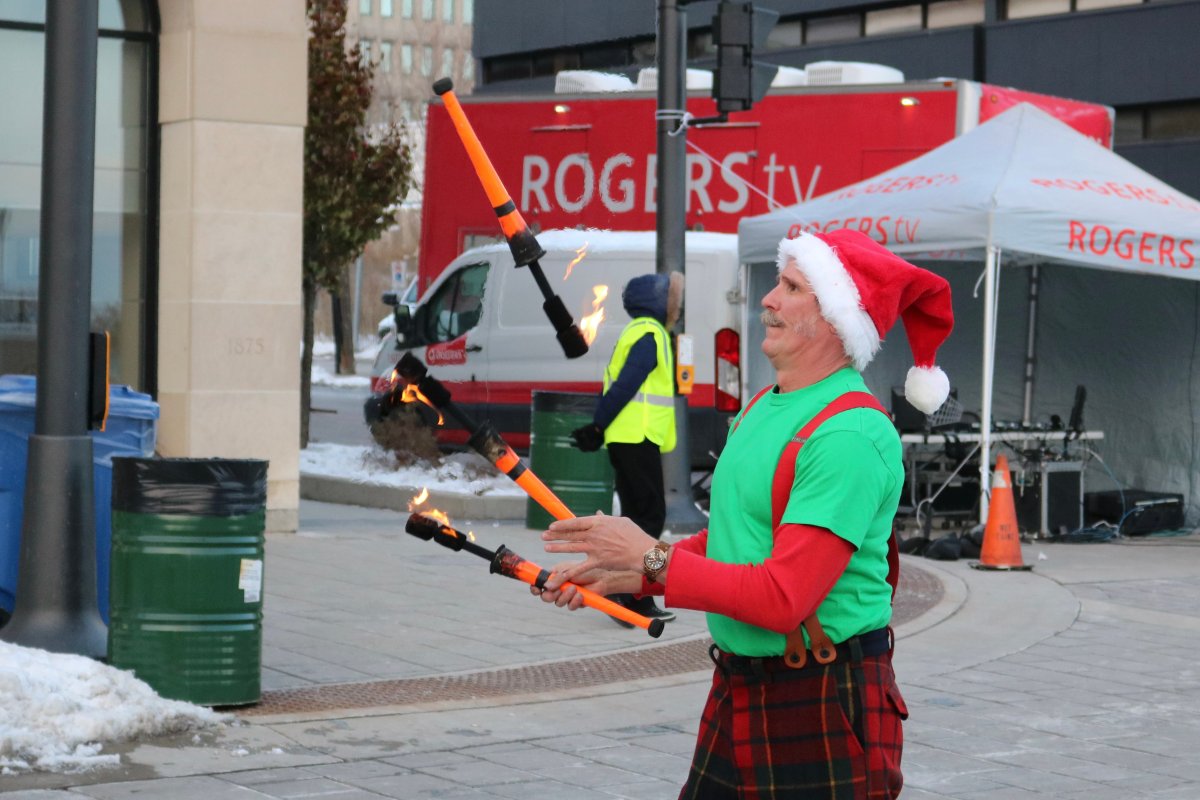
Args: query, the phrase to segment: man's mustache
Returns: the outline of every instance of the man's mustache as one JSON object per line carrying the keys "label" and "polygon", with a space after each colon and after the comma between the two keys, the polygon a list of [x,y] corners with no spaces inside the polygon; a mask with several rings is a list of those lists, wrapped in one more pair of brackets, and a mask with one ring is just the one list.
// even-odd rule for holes
{"label": "man's mustache", "polygon": [[760,316],[760,322],[765,327],[769,327],[782,326],[786,325],[785,321],[779,316],[770,310],[763,310]]}

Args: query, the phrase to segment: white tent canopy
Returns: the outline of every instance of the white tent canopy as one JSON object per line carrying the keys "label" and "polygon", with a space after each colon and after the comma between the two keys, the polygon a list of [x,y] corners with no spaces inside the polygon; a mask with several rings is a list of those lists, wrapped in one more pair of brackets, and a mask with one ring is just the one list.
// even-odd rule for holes
{"label": "white tent canopy", "polygon": [[[1069,264],[1128,274],[1200,280],[1200,204],[1033,106],[1022,104],[932,151],[884,173],[804,203],[743,220],[739,228],[740,258],[747,265],[774,263],[779,241],[801,230],[861,229],[894,252],[922,264],[935,261],[984,263],[983,348],[980,403],[984,452],[989,452],[998,305],[997,283],[1000,264]],[[1122,345],[1129,342],[1128,330],[1142,320],[1160,322],[1164,304],[1179,315],[1170,329],[1176,334],[1165,348],[1148,341],[1146,359],[1178,356],[1175,370],[1162,380],[1183,382],[1183,407],[1170,400],[1181,387],[1166,385],[1159,401],[1172,406],[1166,414],[1186,441],[1169,455],[1148,442],[1130,443],[1145,450],[1131,459],[1131,478],[1169,485],[1195,503],[1196,404],[1191,388],[1195,370],[1196,312],[1172,304],[1178,296],[1156,301],[1159,282],[1104,280],[1085,270],[1074,278],[1074,298],[1099,286],[1121,299],[1117,306],[1129,312],[1111,329]],[[1126,366],[1136,375],[1138,361],[1126,352],[1119,361],[1107,360],[1108,374],[1092,375],[1098,380],[1119,381]],[[1116,421],[1126,412],[1145,416],[1147,409],[1110,402],[1109,416]],[[1076,349],[1111,345],[1093,338],[1072,344]],[[981,486],[988,486],[988,459],[981,459]],[[1188,287],[1182,296],[1200,299],[1200,287]],[[1094,305],[1105,307],[1105,297],[1096,297]],[[981,501],[981,517],[986,513],[986,497]],[[1044,305],[1055,315],[1065,310]]]}

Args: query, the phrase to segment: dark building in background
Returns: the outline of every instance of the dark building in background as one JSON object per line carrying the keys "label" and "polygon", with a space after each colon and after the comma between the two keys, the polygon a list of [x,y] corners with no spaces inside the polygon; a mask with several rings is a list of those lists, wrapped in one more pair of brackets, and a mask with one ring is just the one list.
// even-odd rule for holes
{"label": "dark building in background", "polygon": [[[1120,155],[1193,197],[1200,196],[1200,63],[1193,40],[1200,27],[1200,0],[931,0],[909,3],[864,3],[851,0],[756,0],[756,5],[780,12],[766,47],[755,57],[794,68],[822,60],[874,62],[901,69],[908,80],[955,77],[1106,104],[1116,108],[1115,149]],[[474,52],[479,64],[475,94],[551,92],[558,70],[590,69],[631,74],[654,63],[656,2],[648,0],[476,0]],[[715,63],[710,29],[717,2],[687,3],[689,67],[712,68]]]}

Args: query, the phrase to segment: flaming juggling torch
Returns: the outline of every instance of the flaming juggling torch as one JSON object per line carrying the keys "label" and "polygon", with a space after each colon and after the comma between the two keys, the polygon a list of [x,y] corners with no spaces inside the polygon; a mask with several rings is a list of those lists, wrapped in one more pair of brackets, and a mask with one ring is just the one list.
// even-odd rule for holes
{"label": "flaming juggling torch", "polygon": [[468,120],[453,90],[453,82],[448,78],[442,78],[433,84],[434,91],[441,96],[452,121],[499,221],[517,267],[528,266],[544,298],[543,309],[555,328],[557,338],[567,358],[577,358],[588,352],[588,344],[559,296],[554,293],[538,261],[545,254],[506,190]]}
{"label": "flaming juggling torch", "polygon": [[[464,550],[488,560],[491,564],[490,571],[518,580],[541,589],[550,575],[549,571],[532,562],[526,560],[502,544],[494,551],[476,544],[461,532],[435,519],[419,513],[411,513],[405,528],[408,533],[426,541],[432,540],[454,551]],[[662,619],[649,619],[585,588],[575,585],[585,605],[610,615],[615,618],[647,630],[650,636],[657,638],[663,633],[664,623]],[[562,588],[574,585],[566,582]]]}
{"label": "flaming juggling torch", "polygon": [[524,463],[488,422],[479,423],[467,415],[452,402],[450,393],[441,382],[429,374],[425,365],[410,352],[406,352],[396,366],[396,372],[412,386],[416,387],[418,398],[422,398],[437,411],[446,413],[470,434],[468,441],[469,446],[499,469],[556,519],[569,519],[575,516],[562,502]]}
{"label": "flaming juggling torch", "polygon": [[[470,433],[468,444],[520,486],[529,496],[556,519],[569,519],[575,516],[562,502],[521,460],[489,423],[477,423],[452,402],[449,390],[429,373],[425,365],[410,353],[405,353],[395,367],[395,372],[409,384],[402,393],[406,397],[412,395],[431,406],[440,413],[444,411]],[[492,564],[491,571],[522,581],[541,589],[551,573],[502,546],[494,552],[473,543],[468,537],[440,520],[416,512],[411,514],[406,526],[406,532],[425,540],[433,540],[455,551],[464,550],[488,559]],[[575,585],[585,605],[646,630],[655,638],[663,631],[663,621],[638,614],[591,591]],[[417,505],[425,499],[423,494]]]}

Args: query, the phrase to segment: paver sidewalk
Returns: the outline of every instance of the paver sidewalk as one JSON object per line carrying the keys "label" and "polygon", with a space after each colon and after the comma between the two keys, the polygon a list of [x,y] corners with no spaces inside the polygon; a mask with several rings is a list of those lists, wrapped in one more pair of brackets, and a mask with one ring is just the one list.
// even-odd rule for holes
{"label": "paver sidewalk", "polygon": [[[1200,798],[1199,720],[1200,676],[1194,664],[1200,641],[1200,536],[1086,545],[1025,545],[1033,573],[974,572],[965,564],[905,558],[905,563],[940,575],[946,592],[933,610],[898,629],[896,669],[912,715],[906,727],[904,800],[1044,798]],[[0,798],[22,800],[74,797],[251,798],[493,798],[555,796],[573,799],[674,798],[683,779],[711,670],[700,669],[618,682],[338,712],[252,717],[228,729],[125,745],[120,770],[76,776],[38,774],[0,777]],[[268,597],[264,686],[277,689],[333,682],[473,673],[551,661],[570,667],[570,659],[647,647],[681,647],[705,634],[701,615],[685,611],[658,643],[587,610],[572,614],[538,604],[516,583],[488,574],[483,560],[418,541],[400,532],[404,515],[305,502],[301,535],[269,541],[266,582]],[[535,534],[516,526],[454,520],[489,548],[502,542],[531,559],[549,565]]]}

